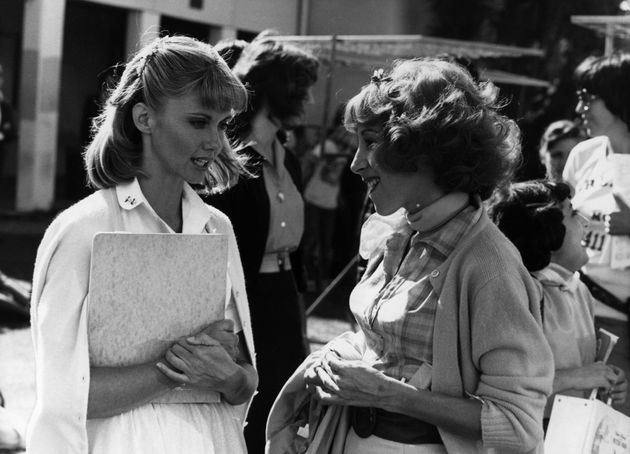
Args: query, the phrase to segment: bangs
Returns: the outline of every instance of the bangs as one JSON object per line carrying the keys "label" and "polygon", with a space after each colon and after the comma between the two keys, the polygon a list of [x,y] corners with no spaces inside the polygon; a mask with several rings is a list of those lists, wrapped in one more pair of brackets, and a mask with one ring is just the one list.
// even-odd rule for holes
{"label": "bangs", "polygon": [[361,92],[353,97],[347,104],[344,115],[344,126],[350,131],[356,133],[358,125],[383,125],[387,121],[391,109],[390,105],[382,94],[377,85],[370,84],[365,86]]}
{"label": "bangs", "polygon": [[207,108],[211,108],[218,111],[231,111],[238,112],[243,111],[246,107],[248,98],[246,89],[239,80],[230,73],[225,74],[222,72],[214,75],[214,71],[205,71],[202,77],[190,87],[199,94],[203,106]]}

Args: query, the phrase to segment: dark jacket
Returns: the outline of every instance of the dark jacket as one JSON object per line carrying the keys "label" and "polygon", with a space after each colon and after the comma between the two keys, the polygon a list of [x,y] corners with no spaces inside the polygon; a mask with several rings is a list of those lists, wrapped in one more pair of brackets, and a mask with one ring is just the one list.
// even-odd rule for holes
{"label": "dark jacket", "polygon": [[[204,197],[207,203],[217,208],[229,217],[233,225],[244,270],[246,286],[250,286],[256,281],[265,251],[269,227],[270,211],[270,204],[268,195],[266,191],[262,167],[264,159],[251,146],[238,151],[249,158],[248,169],[256,178],[241,177],[236,185],[223,193]],[[299,192],[303,193],[303,188],[299,161],[290,150],[286,150],[284,164]],[[291,254],[291,263],[298,290],[303,291],[306,287],[302,261],[302,246]]]}

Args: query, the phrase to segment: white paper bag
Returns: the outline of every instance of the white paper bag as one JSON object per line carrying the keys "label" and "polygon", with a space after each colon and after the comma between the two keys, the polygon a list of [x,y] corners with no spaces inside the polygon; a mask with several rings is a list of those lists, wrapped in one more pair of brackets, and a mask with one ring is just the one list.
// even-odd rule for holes
{"label": "white paper bag", "polygon": [[630,418],[609,406],[601,401],[560,395],[556,395],[553,406],[544,445],[544,454],[630,454]]}

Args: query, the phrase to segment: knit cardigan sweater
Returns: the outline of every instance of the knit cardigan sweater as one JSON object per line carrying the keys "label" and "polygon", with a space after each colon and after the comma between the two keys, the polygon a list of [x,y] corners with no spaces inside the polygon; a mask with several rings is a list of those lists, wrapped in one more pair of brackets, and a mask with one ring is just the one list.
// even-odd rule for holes
{"label": "knit cardigan sweater", "polygon": [[[509,453],[515,452],[543,453],[542,417],[547,397],[551,392],[554,370],[552,353],[545,339],[541,326],[540,305],[541,291],[523,265],[519,253],[491,221],[484,211],[444,263],[431,273],[430,282],[440,297],[435,317],[433,344],[432,392],[453,396],[477,398],[483,402],[481,414],[482,440],[471,440],[438,427],[448,453]],[[362,336],[358,333],[350,338],[361,344]],[[336,350],[333,341],[329,347]],[[348,342],[348,336],[340,341]],[[355,345],[359,350],[365,346]]]}

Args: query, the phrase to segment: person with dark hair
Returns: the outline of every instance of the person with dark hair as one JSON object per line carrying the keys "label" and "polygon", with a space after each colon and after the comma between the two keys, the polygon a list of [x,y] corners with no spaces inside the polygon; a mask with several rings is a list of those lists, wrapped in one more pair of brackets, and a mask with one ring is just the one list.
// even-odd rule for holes
{"label": "person with dark hair", "polygon": [[324,142],[323,152],[321,144],[316,145],[303,162],[305,213],[304,253],[309,284],[312,282],[317,293],[321,292],[324,286],[328,285],[331,271],[331,266],[334,256],[332,245],[340,196],[341,180],[342,174],[349,158],[356,149],[355,136],[339,125]]}
{"label": "person with dark hair", "polygon": [[539,148],[539,152],[540,160],[546,171],[546,177],[554,181],[562,181],[562,173],[566,162],[570,152],[577,144],[586,138],[583,131],[578,124],[570,120],[557,120],[548,125],[542,135]]}
{"label": "person with dark hair", "polygon": [[278,140],[278,131],[290,129],[303,121],[305,105],[312,100],[311,87],[317,81],[318,61],[314,56],[291,45],[278,43],[266,38],[253,40],[244,50],[233,71],[248,89],[250,95],[248,108],[235,116],[228,131],[239,152],[250,158],[248,170],[259,178],[243,178],[231,189],[221,194],[209,197],[207,201],[228,215],[234,227],[244,268],[254,334],[258,348],[257,361],[260,379],[259,391],[252,405],[245,434],[250,453],[263,452],[265,423],[273,400],[288,377],[306,356],[305,321],[304,308],[297,289],[305,290],[305,281],[299,247],[304,228],[304,203],[302,197],[302,180],[298,159]]}
{"label": "person with dark hair", "polygon": [[[580,281],[577,272],[588,260],[588,256],[581,242],[584,230],[589,221],[571,206],[570,189],[565,183],[540,180],[513,184],[496,192],[488,204],[488,214],[499,228],[518,249],[526,267],[541,285],[543,293],[542,306],[544,332],[554,355],[555,371],[553,392],[587,398],[589,392],[598,387],[612,398],[614,404],[624,404],[627,392],[627,382],[624,371],[616,366],[595,362],[597,343],[594,321],[594,300],[584,283]],[[550,396],[544,416],[549,419],[554,396]]]}
{"label": "person with dark hair", "polygon": [[[523,265],[517,250],[488,218],[482,203],[496,188],[511,178],[520,155],[518,126],[498,112],[497,89],[490,83],[476,83],[461,66],[432,57],[398,62],[391,72],[376,71],[369,82],[347,105],[344,124],[358,135],[359,146],[350,168],[364,179],[376,210],[362,228],[360,252],[368,261],[366,272],[350,295],[350,305],[360,331],[344,334],[308,357],[284,388],[294,392],[279,395],[268,423],[269,446],[282,441],[276,437],[287,433],[283,408],[296,408],[297,390],[311,391],[314,400],[328,406],[325,414],[339,408],[349,413],[350,429],[340,434],[345,442],[344,453],[470,453],[494,448],[499,451],[542,452],[542,414],[553,380],[553,359],[541,328],[539,289]],[[309,435],[319,440],[318,431],[310,424]]]}
{"label": "person with dark hair", "polygon": [[[590,219],[584,237],[589,260],[582,270],[582,279],[586,282],[596,299],[595,312],[597,324],[621,337],[611,357],[626,370],[630,369],[630,267],[630,182],[627,173],[630,168],[630,65],[630,53],[616,53],[608,56],[586,58],[575,70],[578,100],[576,111],[581,117],[590,139],[580,143],[570,152],[562,177],[574,190],[572,201],[574,207]],[[630,402],[623,410],[630,413]]]}
{"label": "person with dark hair", "polygon": [[224,59],[228,66],[232,69],[240,57],[245,47],[249,44],[247,41],[239,39],[225,39],[216,43],[214,47],[218,54]]}
{"label": "person with dark hair", "polygon": [[[246,453],[243,429],[245,415],[258,381],[253,363],[255,356],[244,278],[234,234],[228,218],[216,209],[206,206],[190,185],[204,186],[208,191],[224,191],[245,171],[243,161],[232,151],[225,134],[226,123],[248,102],[246,89],[211,46],[189,37],[167,36],[152,41],[131,57],[93,126],[95,132],[84,154],[89,181],[97,191],[61,213],[47,230],[40,245],[35,265],[31,305],[31,317],[37,374],[35,407],[29,423],[27,443],[28,453],[106,454],[111,453]],[[233,290],[225,294],[225,318],[202,328],[188,326],[190,336],[166,346],[159,356],[145,363],[110,367],[94,366],[93,350],[89,348],[88,302],[90,298],[90,263],[93,237],[98,233],[115,231],[161,234],[193,234],[220,233],[228,238],[227,285]],[[180,387],[195,389],[208,398],[191,401],[190,393]],[[174,275],[160,283],[167,289],[178,276]],[[199,262],[199,280],[204,278],[205,262]],[[154,314],[144,313],[148,324]],[[208,312],[205,303],[198,313]]]}

